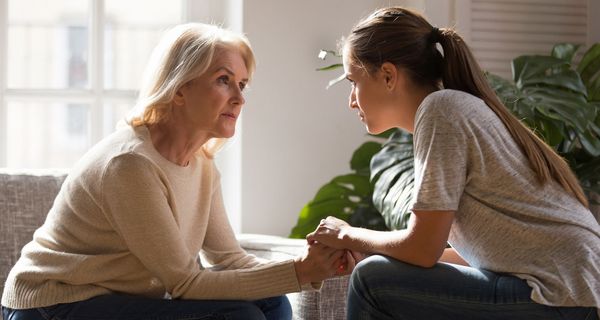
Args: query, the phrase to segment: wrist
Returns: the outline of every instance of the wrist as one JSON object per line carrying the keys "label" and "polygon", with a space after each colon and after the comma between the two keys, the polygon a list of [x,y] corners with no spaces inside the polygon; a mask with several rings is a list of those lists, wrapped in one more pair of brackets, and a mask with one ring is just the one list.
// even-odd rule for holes
{"label": "wrist", "polygon": [[304,264],[301,257],[296,257],[294,260],[294,266],[296,274],[297,279],[300,286],[301,286],[309,282],[306,278],[304,270]]}
{"label": "wrist", "polygon": [[354,242],[355,227],[349,226],[347,226],[341,230],[340,235],[339,233],[339,238],[346,249],[354,250],[353,246]]}

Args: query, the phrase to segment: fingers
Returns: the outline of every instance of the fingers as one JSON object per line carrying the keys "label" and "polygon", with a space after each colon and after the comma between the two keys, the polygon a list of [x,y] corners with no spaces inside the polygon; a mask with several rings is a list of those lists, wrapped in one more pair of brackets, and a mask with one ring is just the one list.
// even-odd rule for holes
{"label": "fingers", "polygon": [[309,245],[310,244],[314,244],[316,241],[315,237],[316,235],[315,236],[316,231],[308,234],[307,233],[306,239]]}
{"label": "fingers", "polygon": [[355,261],[355,263],[359,263],[361,261],[365,258],[365,255],[363,253],[355,251],[350,251],[350,252],[352,256]]}
{"label": "fingers", "polygon": [[346,253],[347,269],[347,271],[352,272],[358,261],[355,258],[353,254],[353,252],[348,250]]}
{"label": "fingers", "polygon": [[336,276],[341,276],[348,275],[352,273],[355,267],[357,262],[354,257],[351,251],[347,250],[346,251],[343,260],[345,262],[342,266],[341,264],[336,271]]}

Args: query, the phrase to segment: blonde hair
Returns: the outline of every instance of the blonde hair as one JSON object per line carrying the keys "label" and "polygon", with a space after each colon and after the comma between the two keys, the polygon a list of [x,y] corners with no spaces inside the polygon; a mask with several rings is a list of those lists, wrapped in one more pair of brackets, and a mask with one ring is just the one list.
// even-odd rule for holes
{"label": "blonde hair", "polygon": [[[568,192],[577,198],[584,206],[588,207],[588,201],[577,178],[568,165],[555,151],[525,126],[504,106],[488,83],[480,67],[465,42],[454,30],[445,28],[439,29],[435,28],[418,13],[399,7],[392,7],[377,10],[354,27],[343,45],[351,63],[373,72],[385,62],[389,62],[407,71],[413,81],[418,84],[464,91],[480,98],[496,113],[525,154],[540,183],[544,184],[553,179],[557,182]],[[443,54],[436,48],[437,42],[442,46]]]}
{"label": "blonde hair", "polygon": [[[250,78],[255,68],[255,59],[248,40],[245,36],[217,26],[199,23],[189,23],[177,26],[167,31],[153,51],[144,73],[142,84],[136,104],[126,118],[126,122],[133,127],[162,123],[168,120],[171,112],[171,103],[177,91],[185,84],[206,72],[212,64],[218,50],[234,48],[240,51]],[[210,139],[200,150],[211,157],[217,152],[227,139]]]}

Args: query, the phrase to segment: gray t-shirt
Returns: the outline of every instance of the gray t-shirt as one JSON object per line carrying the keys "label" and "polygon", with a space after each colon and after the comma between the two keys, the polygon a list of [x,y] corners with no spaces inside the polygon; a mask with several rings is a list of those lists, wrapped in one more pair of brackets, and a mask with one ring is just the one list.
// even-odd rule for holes
{"label": "gray t-shirt", "polygon": [[600,306],[600,227],[591,212],[554,181],[541,186],[530,166],[528,160],[496,114],[480,99],[464,92],[452,90],[441,90],[431,94],[424,99],[416,114],[414,138],[415,164],[415,185],[413,210],[452,210],[456,212],[448,241],[471,266],[496,272],[512,274],[527,281],[528,285],[533,288],[531,298],[538,303],[557,306]]}

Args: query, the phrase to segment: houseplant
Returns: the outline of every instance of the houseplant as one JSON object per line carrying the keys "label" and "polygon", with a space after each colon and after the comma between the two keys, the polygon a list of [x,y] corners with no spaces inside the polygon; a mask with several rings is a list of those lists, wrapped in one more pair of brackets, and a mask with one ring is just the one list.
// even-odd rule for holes
{"label": "houseplant", "polygon": [[[588,195],[600,194],[600,44],[592,45],[577,65],[573,61],[579,46],[570,44],[557,44],[549,56],[520,56],[512,61],[513,81],[491,74],[486,74],[489,82],[499,97],[510,110],[568,161]],[[360,154],[361,169],[351,164],[356,175],[361,175],[360,188],[357,182],[349,183],[346,176],[337,177],[320,189],[316,197],[302,209],[297,225],[292,231],[291,237],[301,237],[315,229],[321,219],[332,214],[353,224],[377,229],[404,229],[410,215],[409,207],[413,186],[412,137],[397,128],[387,133],[388,139],[383,145],[373,142],[368,146],[369,152],[359,150],[366,148],[364,144],[356,151],[352,161]],[[342,64],[336,63],[319,70],[331,70],[339,68]],[[331,51],[321,51],[321,59],[335,53]],[[378,211],[384,219],[385,227],[375,217]],[[329,82],[330,86],[342,80],[343,76]],[[329,202],[336,202],[336,207],[322,205]],[[370,166],[365,166],[370,153]],[[372,225],[364,221],[378,221]],[[369,216],[367,220],[358,217]],[[364,180],[368,175],[370,182]]]}

